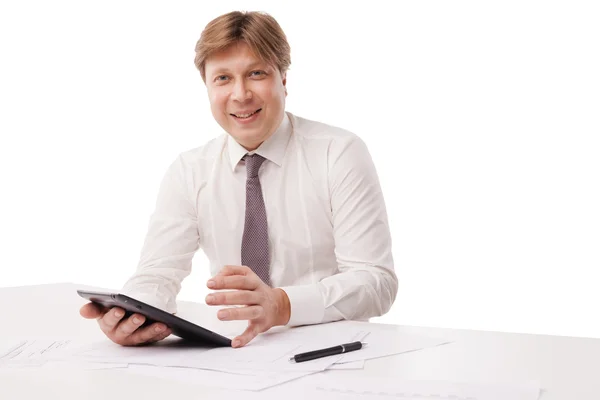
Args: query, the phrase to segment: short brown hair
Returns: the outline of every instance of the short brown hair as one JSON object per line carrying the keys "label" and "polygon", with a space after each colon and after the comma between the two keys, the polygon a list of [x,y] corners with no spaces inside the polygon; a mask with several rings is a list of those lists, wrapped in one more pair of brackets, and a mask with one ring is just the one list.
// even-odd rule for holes
{"label": "short brown hair", "polygon": [[253,11],[249,12],[234,11],[215,18],[207,24],[196,44],[195,50],[196,54],[194,62],[201,74],[203,80],[205,81],[205,61],[211,54],[220,51],[237,42],[244,41],[258,57],[271,65],[277,67],[282,74],[287,71],[291,63],[290,48],[283,30],[274,18],[266,13]]}

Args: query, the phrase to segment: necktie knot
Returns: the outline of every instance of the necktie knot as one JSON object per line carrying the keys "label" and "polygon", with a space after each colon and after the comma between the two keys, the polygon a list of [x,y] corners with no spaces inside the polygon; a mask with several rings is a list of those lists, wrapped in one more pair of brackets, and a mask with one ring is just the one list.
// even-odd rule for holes
{"label": "necktie knot", "polygon": [[247,178],[253,178],[258,176],[258,172],[260,167],[265,160],[266,159],[258,154],[254,154],[252,155],[246,155],[244,158],[246,164],[247,174]]}

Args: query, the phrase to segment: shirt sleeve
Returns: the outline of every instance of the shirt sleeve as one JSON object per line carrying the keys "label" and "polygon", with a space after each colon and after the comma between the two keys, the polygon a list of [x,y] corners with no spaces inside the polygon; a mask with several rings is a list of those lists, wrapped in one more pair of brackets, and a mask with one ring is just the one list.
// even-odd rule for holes
{"label": "shirt sleeve", "polygon": [[386,208],[377,173],[366,145],[359,137],[353,135],[351,139],[338,146],[331,145],[329,156],[329,175],[330,195],[336,258],[338,265],[338,273],[323,279],[316,284],[286,287],[282,288],[290,298],[291,312],[289,326],[322,323],[344,319],[351,320],[362,320],[385,314],[391,307],[398,291],[398,281],[394,269],[391,238]]}
{"label": "shirt sleeve", "polygon": [[136,271],[126,282],[122,289],[122,293],[140,300],[160,309],[173,313],[177,312],[176,297],[181,289],[181,281],[191,273],[192,259],[199,246],[199,235],[196,210],[189,197],[189,186],[186,180],[186,167],[180,155],[169,167],[160,184],[154,211],[150,218],[149,224]]}

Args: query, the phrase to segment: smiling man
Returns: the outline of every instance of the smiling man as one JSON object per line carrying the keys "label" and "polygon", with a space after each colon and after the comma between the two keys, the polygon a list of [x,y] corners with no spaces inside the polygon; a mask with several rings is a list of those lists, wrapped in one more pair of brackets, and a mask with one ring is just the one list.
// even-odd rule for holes
{"label": "smiling man", "polygon": [[[278,67],[258,58],[247,43],[239,41],[201,61],[197,59],[200,63],[204,62],[203,66],[199,65],[207,88],[212,114],[221,127],[241,145],[248,150],[253,150],[257,148],[273,134],[283,120],[286,92],[286,83],[285,72],[281,72]],[[207,57],[203,53],[198,58]]]}
{"label": "smiling man", "polygon": [[[398,283],[394,270],[388,221],[383,197],[375,168],[367,148],[358,136],[343,129],[297,116],[285,110],[286,72],[291,62],[289,46],[284,32],[271,16],[256,12],[231,12],[215,19],[206,26],[196,46],[195,63],[206,86],[212,115],[225,132],[200,147],[181,153],[164,176],[136,272],[124,285],[123,292],[170,312],[176,312],[176,299],[182,280],[190,274],[194,254],[201,248],[210,262],[211,277],[206,286],[215,291],[206,297],[206,304],[234,306],[218,311],[220,320],[248,320],[248,328],[231,342],[234,347],[244,346],[259,334],[274,326],[314,324],[346,319],[366,319],[386,313],[395,300]],[[170,334],[169,328],[159,323],[141,327],[145,318],[137,313],[123,320],[123,309],[104,310],[89,302],[80,309],[81,316],[97,319],[102,330],[114,342],[124,345],[136,345],[161,340]]]}

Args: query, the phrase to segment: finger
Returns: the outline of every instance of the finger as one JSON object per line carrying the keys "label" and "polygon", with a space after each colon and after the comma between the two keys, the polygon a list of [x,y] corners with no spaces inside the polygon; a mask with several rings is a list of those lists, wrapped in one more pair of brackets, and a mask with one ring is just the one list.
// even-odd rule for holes
{"label": "finger", "polygon": [[218,275],[228,276],[233,275],[241,275],[246,276],[254,273],[250,268],[246,266],[230,265],[226,265],[219,271]]}
{"label": "finger", "polygon": [[237,308],[231,308],[223,309],[218,311],[217,315],[219,319],[224,321],[233,320],[251,320],[261,318],[264,314],[264,309],[262,306],[254,305],[253,306],[249,306]]}
{"label": "finger", "polygon": [[236,347],[235,348],[244,346],[257,336],[259,332],[259,325],[250,323],[247,328],[242,335],[235,337],[232,342],[232,347]]}
{"label": "finger", "polygon": [[115,330],[113,334],[112,339],[118,343],[128,343],[131,341],[128,337],[134,333],[145,321],[145,317],[139,314],[133,314],[128,318],[119,323]]}
{"label": "finger", "polygon": [[206,296],[206,303],[210,305],[249,305],[260,304],[264,296],[258,291],[239,290],[239,291],[222,292],[218,293],[212,293]]}
{"label": "finger", "polygon": [[167,334],[163,338],[170,334],[170,330],[165,324],[161,323],[154,323],[149,326],[142,328],[138,329],[132,334],[127,337],[126,342],[129,345],[138,345],[160,340],[161,336]]}
{"label": "finger", "polygon": [[145,343],[149,344],[154,343],[162,340],[171,335],[172,331],[168,328],[163,331],[163,332],[156,335]]}
{"label": "finger", "polygon": [[207,284],[208,287],[215,290],[231,289],[246,290],[254,290],[258,288],[263,282],[255,274],[247,276],[239,275],[225,276],[217,275],[209,280]]}
{"label": "finger", "polygon": [[114,330],[124,316],[125,314],[124,310],[118,307],[113,307],[100,318],[98,320],[101,330],[108,334]]}
{"label": "finger", "polygon": [[95,303],[91,302],[82,306],[79,311],[81,316],[87,319],[95,319],[103,316],[108,310],[107,308]]}

